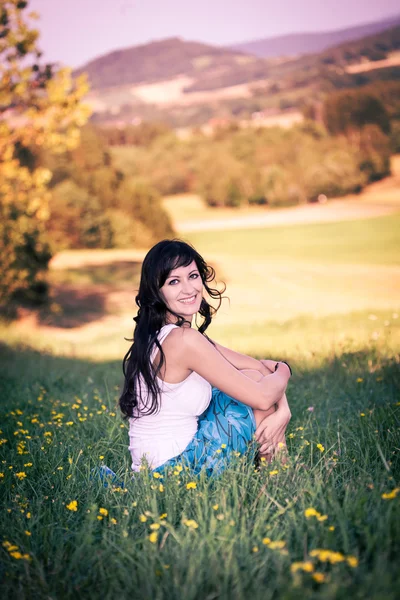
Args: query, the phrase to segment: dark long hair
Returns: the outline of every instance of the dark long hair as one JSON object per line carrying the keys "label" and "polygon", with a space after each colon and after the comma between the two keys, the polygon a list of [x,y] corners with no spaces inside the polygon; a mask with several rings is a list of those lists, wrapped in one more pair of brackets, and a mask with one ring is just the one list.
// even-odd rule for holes
{"label": "dark long hair", "polygon": [[[127,417],[135,417],[154,414],[160,409],[160,390],[157,380],[157,376],[165,363],[165,356],[157,337],[162,326],[166,324],[167,311],[176,317],[178,327],[186,323],[183,317],[168,309],[160,293],[160,289],[173,269],[190,265],[192,261],[196,263],[203,285],[210,297],[219,301],[215,308],[209,304],[205,298],[202,299],[199,312],[203,320],[197,330],[203,335],[220,305],[225,287],[221,291],[208,285],[215,279],[215,271],[190,244],[175,239],[160,241],[146,255],[142,267],[139,289],[135,301],[139,309],[134,320],[136,324],[131,345],[123,360],[124,386],[119,402],[122,413]],[[151,357],[154,347],[159,348],[160,360],[156,369],[151,362]],[[140,383],[141,377],[148,391],[144,392]]]}

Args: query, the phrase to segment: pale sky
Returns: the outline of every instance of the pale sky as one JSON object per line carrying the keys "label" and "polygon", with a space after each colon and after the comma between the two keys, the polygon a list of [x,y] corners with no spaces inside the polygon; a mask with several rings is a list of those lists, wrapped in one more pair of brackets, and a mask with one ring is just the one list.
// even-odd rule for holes
{"label": "pale sky", "polygon": [[41,33],[40,46],[44,53],[44,60],[77,67],[98,56],[113,50],[141,44],[157,39],[176,36],[186,39],[218,45],[224,45],[274,36],[287,33],[325,31],[343,28],[375,21],[399,14],[400,10],[398,0],[318,0],[89,0],[29,0],[29,8],[40,13],[41,19],[36,23]]}

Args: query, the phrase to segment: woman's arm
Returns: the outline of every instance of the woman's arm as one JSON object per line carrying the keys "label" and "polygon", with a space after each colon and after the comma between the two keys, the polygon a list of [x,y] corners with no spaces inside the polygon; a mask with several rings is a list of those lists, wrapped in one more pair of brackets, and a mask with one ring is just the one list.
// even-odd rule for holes
{"label": "woman's arm", "polygon": [[168,355],[182,367],[196,372],[207,380],[211,385],[216,387],[225,393],[256,409],[266,410],[279,401],[286,389],[290,373],[288,367],[280,362],[278,369],[273,373],[261,378],[259,383],[248,378],[235,368],[230,363],[202,334],[191,328],[175,328],[168,337],[171,345]]}
{"label": "woman's arm", "polygon": [[215,347],[222,355],[227,360],[237,369],[241,370],[250,369],[259,371],[263,376],[268,375],[270,371],[263,364],[260,360],[254,358],[238,352],[234,351],[219,344],[212,340]]}

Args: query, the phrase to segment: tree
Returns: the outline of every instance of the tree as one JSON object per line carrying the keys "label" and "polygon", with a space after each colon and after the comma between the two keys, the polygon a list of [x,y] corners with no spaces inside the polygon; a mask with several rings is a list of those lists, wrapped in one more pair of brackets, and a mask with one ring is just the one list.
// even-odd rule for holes
{"label": "tree", "polygon": [[69,69],[56,69],[54,65],[40,63],[41,53],[37,44],[39,32],[31,27],[31,21],[39,17],[34,13],[27,13],[28,2],[19,0],[2,0],[0,7],[0,308],[4,309],[10,300],[18,294],[36,300],[46,295],[47,287],[45,275],[51,255],[50,249],[46,239],[45,223],[48,218],[50,197],[48,185],[52,175],[50,170],[41,166],[38,161],[39,151],[46,149],[56,153],[74,148],[79,142],[80,128],[88,119],[91,110],[80,102],[88,90],[85,75],[73,80]]}
{"label": "tree", "polygon": [[329,132],[334,135],[341,134],[348,134],[355,130],[360,130],[366,125],[376,125],[386,134],[390,133],[390,121],[388,113],[382,102],[372,93],[356,90],[345,90],[347,91],[337,92],[330,95],[325,99],[323,110],[325,124]]}

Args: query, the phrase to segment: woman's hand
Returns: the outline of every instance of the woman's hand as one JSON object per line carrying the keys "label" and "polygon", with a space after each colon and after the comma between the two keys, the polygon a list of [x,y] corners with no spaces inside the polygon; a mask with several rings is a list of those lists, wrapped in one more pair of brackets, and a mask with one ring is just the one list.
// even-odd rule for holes
{"label": "woman's hand", "polygon": [[266,375],[274,372],[277,361],[272,360],[268,359],[262,359],[264,360],[260,360],[260,362],[263,366],[266,372],[265,373]]}
{"label": "woman's hand", "polygon": [[256,439],[260,445],[259,451],[261,455],[274,455],[286,448],[285,435],[286,428],[290,420],[291,416],[290,410],[286,407],[282,407],[263,419],[257,428],[255,434]]}

